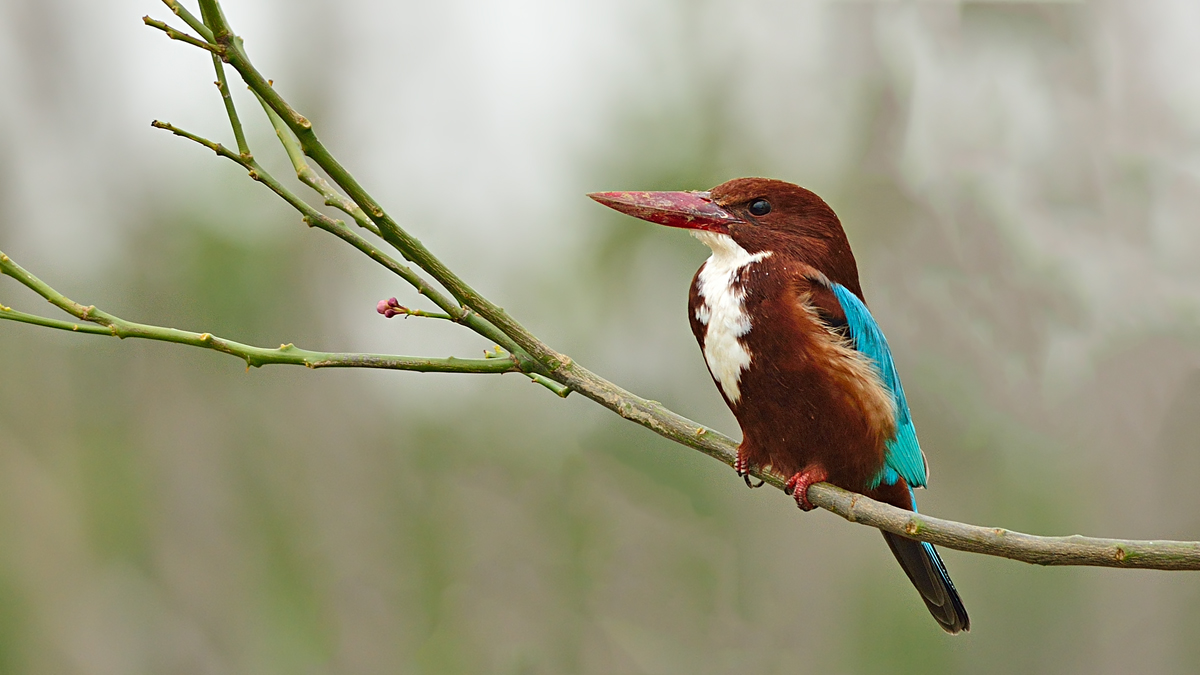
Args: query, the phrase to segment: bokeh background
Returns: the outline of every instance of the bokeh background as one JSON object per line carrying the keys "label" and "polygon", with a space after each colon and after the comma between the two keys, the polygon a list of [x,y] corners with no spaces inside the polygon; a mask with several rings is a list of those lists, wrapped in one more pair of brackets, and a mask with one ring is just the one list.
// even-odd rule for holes
{"label": "bokeh background", "polygon": [[[702,189],[744,174],[780,177],[815,189],[840,213],[858,257],[868,299],[891,340],[933,473],[921,507],[943,517],[1040,533],[1200,540],[1200,6],[1190,0],[1067,3],[845,2],[746,0],[478,1],[228,0],[225,10],[261,69],[313,121],[334,151],[410,230],[540,336],[607,378],[736,435],[687,329],[686,285],[708,251],[687,236],[609,213],[582,195],[608,189]],[[726,467],[623,421],[576,395],[562,401],[522,378],[266,368],[249,372],[235,358],[177,346],[83,336],[0,322],[0,673],[1200,673],[1200,576],[1184,573],[1038,568],[990,557],[943,552],[973,618],[973,633],[952,639],[937,629],[876,533],[821,512],[802,515],[778,491],[747,491]],[[288,342],[315,349],[471,356],[491,346],[448,324],[381,319],[373,304],[392,294],[421,305],[400,282],[299,218],[231,163],[148,125],[156,117],[231,144],[207,55],[141,26],[141,15],[172,16],[156,2],[0,0],[0,249],[73,298],[124,316],[270,346]],[[235,85],[255,153],[282,177],[289,172],[256,105]],[[4,277],[2,303],[53,315],[50,307]]]}

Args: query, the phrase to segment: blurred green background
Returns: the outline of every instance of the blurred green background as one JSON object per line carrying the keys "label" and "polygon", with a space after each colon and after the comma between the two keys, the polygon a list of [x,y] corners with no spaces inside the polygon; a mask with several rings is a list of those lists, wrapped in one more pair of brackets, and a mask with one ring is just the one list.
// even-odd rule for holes
{"label": "blurred green background", "polygon": [[[581,2],[229,0],[225,9],[259,67],[311,119],[338,156],[418,238],[546,341],[614,381],[733,435],[738,430],[710,382],[685,320],[686,285],[708,251],[685,235],[620,217],[585,199],[584,192],[615,189],[702,189],[741,175],[775,176],[814,188],[840,213],[858,257],[867,296],[895,351],[933,474],[921,508],[942,517],[1039,533],[1200,540],[1200,6],[1190,0],[1066,3],[845,2],[632,0]],[[1035,567],[988,557],[943,552],[973,619],[973,633],[952,639],[939,631],[876,533],[823,512],[801,515],[778,491],[747,491],[729,469],[623,421],[576,395],[561,401],[521,377],[254,369],[221,354],[0,323],[0,673],[1200,673],[1200,578],[1194,574]],[[373,304],[390,295],[423,306],[398,281],[297,217],[231,163],[148,126],[157,117],[231,144],[207,56],[141,26],[140,15],[171,16],[156,2],[0,0],[0,248],[72,298],[124,316],[270,346],[289,341],[313,349],[472,356],[491,346],[452,326],[379,318]],[[235,85],[256,155],[284,177],[287,167],[253,101]],[[0,303],[49,314],[51,309],[5,277]]]}

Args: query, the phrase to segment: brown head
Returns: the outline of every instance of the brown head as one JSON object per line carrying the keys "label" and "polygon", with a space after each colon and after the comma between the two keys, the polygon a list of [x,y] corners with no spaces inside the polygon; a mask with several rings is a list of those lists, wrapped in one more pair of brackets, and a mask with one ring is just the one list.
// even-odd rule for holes
{"label": "brown head", "polygon": [[610,192],[589,194],[592,199],[624,213],[659,224],[727,235],[750,254],[769,250],[774,255],[802,262],[822,272],[831,280],[845,286],[862,298],[856,264],[844,231],[835,213],[818,195],[804,188],[783,181],[763,178],[738,178],[719,185],[706,192]]}

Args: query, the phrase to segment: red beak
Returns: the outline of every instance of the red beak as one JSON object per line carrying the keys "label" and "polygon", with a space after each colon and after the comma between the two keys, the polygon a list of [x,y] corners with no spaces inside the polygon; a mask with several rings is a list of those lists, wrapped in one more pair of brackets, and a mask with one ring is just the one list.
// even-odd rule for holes
{"label": "red beak", "polygon": [[743,223],[742,219],[724,209],[712,201],[708,192],[604,192],[587,194],[593,200],[623,213],[648,221],[672,227],[710,231],[727,234],[729,225]]}

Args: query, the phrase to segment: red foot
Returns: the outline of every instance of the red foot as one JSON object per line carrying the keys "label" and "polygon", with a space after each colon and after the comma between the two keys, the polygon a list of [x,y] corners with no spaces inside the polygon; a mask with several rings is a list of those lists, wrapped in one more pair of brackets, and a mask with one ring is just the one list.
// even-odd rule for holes
{"label": "red foot", "polygon": [[808,488],[813,484],[825,481],[829,476],[823,467],[809,467],[804,470],[792,476],[787,482],[784,489],[785,493],[793,496],[799,508],[806,512],[815,509],[814,505],[808,500],[807,493]]}
{"label": "red foot", "polygon": [[751,482],[749,463],[745,453],[739,447],[734,466],[736,472],[739,477],[742,477],[748,487],[753,489],[761,487],[766,482],[760,479],[757,485]]}

